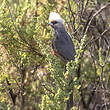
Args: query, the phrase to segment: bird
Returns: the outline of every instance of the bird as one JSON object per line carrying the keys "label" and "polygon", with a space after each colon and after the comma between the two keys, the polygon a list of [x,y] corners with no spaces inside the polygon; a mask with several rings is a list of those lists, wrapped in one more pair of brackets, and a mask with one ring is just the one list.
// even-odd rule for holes
{"label": "bird", "polygon": [[70,36],[66,30],[64,26],[63,20],[59,14],[55,12],[51,12],[49,16],[49,24],[54,30],[54,35],[52,39],[52,48],[54,52],[54,54],[58,57],[63,61],[69,62],[70,61],[75,59],[75,53],[76,55],[74,44],[71,37]]}
{"label": "bird", "polygon": [[[66,62],[66,63],[72,61],[70,60],[75,60],[76,51],[75,50],[74,44],[71,37],[70,36],[66,30],[64,26],[64,24],[63,20],[59,14],[55,12],[51,12],[49,16],[49,24],[53,29],[54,31],[54,35],[52,39],[52,48],[54,52],[54,54],[58,57],[63,61]],[[73,93],[71,93],[70,96],[69,100],[67,102],[67,109],[65,110],[69,110],[73,105]],[[70,87],[70,83],[73,82],[72,78],[69,84]],[[72,90],[68,90],[69,92]]]}

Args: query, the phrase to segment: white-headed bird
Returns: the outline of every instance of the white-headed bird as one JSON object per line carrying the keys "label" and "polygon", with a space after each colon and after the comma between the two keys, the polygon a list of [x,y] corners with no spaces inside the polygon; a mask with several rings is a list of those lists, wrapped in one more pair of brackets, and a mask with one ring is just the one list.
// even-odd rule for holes
{"label": "white-headed bird", "polygon": [[[67,32],[64,26],[63,21],[63,20],[58,13],[52,12],[51,11],[49,18],[49,25],[51,25],[51,26],[54,30],[54,35],[52,41],[52,48],[56,56],[60,57],[61,60],[66,61],[66,63],[70,61],[75,59],[75,54],[76,54],[73,42],[71,38]],[[67,102],[67,106],[66,110],[69,110],[73,105],[73,93],[71,93],[70,96],[69,100]],[[73,81],[71,78],[70,81],[69,85],[70,87],[70,83],[74,82]],[[70,92],[72,88],[66,91]]]}
{"label": "white-headed bird", "polygon": [[57,56],[58,56],[62,59],[68,62],[69,61],[74,60],[74,57],[76,53],[75,50],[73,42],[71,38],[67,32],[64,26],[63,21],[63,20],[58,13],[52,12],[51,11],[49,18],[49,24],[54,30],[54,35],[52,41],[52,48],[54,51],[56,55]]}

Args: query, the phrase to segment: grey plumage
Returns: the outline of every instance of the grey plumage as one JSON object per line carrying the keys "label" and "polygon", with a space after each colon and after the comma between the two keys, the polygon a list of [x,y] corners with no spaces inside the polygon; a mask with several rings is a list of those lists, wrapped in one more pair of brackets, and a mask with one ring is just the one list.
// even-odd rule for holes
{"label": "grey plumage", "polygon": [[55,32],[54,31],[54,35],[52,41],[52,46],[53,50],[54,50],[67,61],[74,60],[75,52],[74,46],[73,42],[71,38],[65,29],[63,24],[61,22],[55,21],[52,23],[51,24],[51,25],[53,28]]}
{"label": "grey plumage", "polygon": [[[54,12],[52,12],[49,17],[50,23],[49,23],[54,30],[54,35],[52,39],[52,47],[55,53],[57,53],[57,56],[62,57],[60,58],[66,60],[66,62],[70,61],[75,59],[75,57],[74,57],[76,53],[75,50],[73,42],[71,38],[65,29],[64,24],[63,26],[63,21],[59,14]],[[71,93],[70,96],[69,100],[67,102],[67,106],[66,110],[70,110],[70,109],[73,105],[73,93]],[[73,83],[73,79],[71,77],[70,82],[68,86]],[[70,89],[68,89],[67,92],[70,92],[72,88]],[[65,67],[65,71],[66,73],[66,69]]]}

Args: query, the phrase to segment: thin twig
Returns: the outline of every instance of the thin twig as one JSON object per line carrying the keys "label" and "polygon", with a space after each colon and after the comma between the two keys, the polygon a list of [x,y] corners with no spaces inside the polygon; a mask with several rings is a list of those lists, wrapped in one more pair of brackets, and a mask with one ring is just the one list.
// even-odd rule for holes
{"label": "thin twig", "polygon": [[17,29],[17,28],[14,22],[13,18],[12,14],[13,15],[8,5],[7,3],[7,5],[9,10],[10,16],[11,19],[16,33],[17,33],[21,40],[28,45],[28,48],[31,48],[35,53],[41,57],[43,57],[43,55],[41,53],[37,52],[35,48],[33,47],[32,46],[32,45],[27,42],[21,35]]}
{"label": "thin twig", "polygon": [[55,95],[55,93],[51,90],[44,85],[46,84],[42,84],[42,85],[46,90]]}
{"label": "thin twig", "polygon": [[101,35],[94,39],[94,38],[89,40],[85,45],[83,49],[85,49],[89,43],[93,43],[94,42],[104,35],[104,34],[110,30],[110,27],[107,28],[107,29],[103,31]]}
{"label": "thin twig", "polygon": [[94,14],[89,22],[84,34],[86,34],[88,30],[93,19],[99,14],[106,8],[110,6],[110,3],[109,3],[105,6],[104,6],[101,8]]}

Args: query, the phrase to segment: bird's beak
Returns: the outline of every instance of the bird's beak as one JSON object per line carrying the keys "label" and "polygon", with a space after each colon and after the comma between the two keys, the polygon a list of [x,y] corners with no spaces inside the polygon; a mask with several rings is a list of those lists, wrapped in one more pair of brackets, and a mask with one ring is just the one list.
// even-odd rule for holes
{"label": "bird's beak", "polygon": [[50,21],[48,24],[48,25],[52,26],[53,25]]}

